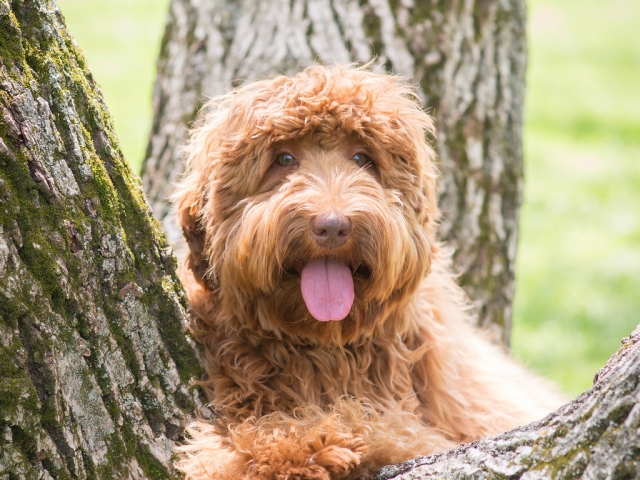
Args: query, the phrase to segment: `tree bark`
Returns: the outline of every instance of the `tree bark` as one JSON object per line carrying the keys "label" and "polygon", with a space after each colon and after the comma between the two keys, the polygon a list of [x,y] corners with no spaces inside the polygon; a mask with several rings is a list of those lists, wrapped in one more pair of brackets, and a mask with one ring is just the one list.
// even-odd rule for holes
{"label": "tree bark", "polygon": [[447,479],[520,479],[524,480],[545,479],[640,479],[640,324],[629,337],[623,340],[621,348],[596,375],[593,386],[575,400],[539,422],[490,438],[463,445],[449,452],[420,458],[403,464],[384,467],[375,480],[418,480],[430,478]]}
{"label": "tree bark", "polygon": [[425,107],[436,116],[439,134],[436,143],[441,157],[441,238],[455,248],[454,261],[462,283],[477,308],[479,325],[488,327],[496,340],[508,344],[514,288],[514,267],[522,189],[522,117],[526,57],[524,0],[458,0],[446,2],[433,0],[205,0],[172,0],[160,56],[154,96],[154,120],[142,173],[143,183],[154,211],[174,244],[182,244],[181,234],[167,202],[171,186],[181,172],[180,145],[204,100],[257,77],[282,72],[289,73],[318,61],[325,63],[366,62],[375,57],[375,64],[400,75],[413,76],[424,94]]}
{"label": "tree bark", "polygon": [[123,158],[102,96],[88,71],[83,58],[65,28],[61,14],[53,0],[0,0],[0,366],[0,479],[101,478],[168,478],[173,476],[172,447],[182,433],[185,416],[201,408],[198,391],[189,386],[190,378],[203,375],[195,346],[186,336],[185,297],[175,273],[176,263],[166,239],[146,204],[138,181]]}

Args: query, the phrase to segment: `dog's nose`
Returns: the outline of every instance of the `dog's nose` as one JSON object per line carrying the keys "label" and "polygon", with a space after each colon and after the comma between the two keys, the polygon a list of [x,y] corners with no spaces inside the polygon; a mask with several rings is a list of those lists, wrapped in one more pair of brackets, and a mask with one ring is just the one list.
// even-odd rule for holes
{"label": "dog's nose", "polygon": [[311,232],[316,242],[321,246],[327,248],[332,248],[342,246],[346,241],[351,232],[352,227],[351,220],[345,216],[332,212],[318,215],[311,220]]}

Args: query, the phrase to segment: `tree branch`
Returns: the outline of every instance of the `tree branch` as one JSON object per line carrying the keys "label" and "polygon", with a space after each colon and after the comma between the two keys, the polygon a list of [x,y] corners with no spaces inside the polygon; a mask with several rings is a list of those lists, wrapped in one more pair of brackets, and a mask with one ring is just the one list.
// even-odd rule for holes
{"label": "tree branch", "polygon": [[633,333],[622,341],[622,346],[596,375],[593,386],[576,399],[540,421],[490,438],[463,445],[446,453],[423,457],[401,464],[383,468],[375,480],[464,479],[571,479],[575,478],[594,479],[635,479],[640,477],[640,325]]}

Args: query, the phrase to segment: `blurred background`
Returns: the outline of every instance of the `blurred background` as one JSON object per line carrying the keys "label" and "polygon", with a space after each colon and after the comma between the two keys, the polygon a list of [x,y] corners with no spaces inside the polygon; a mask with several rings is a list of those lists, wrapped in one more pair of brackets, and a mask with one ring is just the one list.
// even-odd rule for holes
{"label": "blurred background", "polygon": [[[537,372],[557,382],[570,397],[576,396],[590,386],[594,375],[640,321],[640,34],[640,2],[636,0],[529,0],[529,62],[525,128],[525,189],[517,267],[517,281],[512,340],[512,354]],[[151,101],[156,62],[169,0],[57,0],[71,32],[88,59],[89,66],[102,90],[125,154],[135,172],[140,170],[152,118]]]}

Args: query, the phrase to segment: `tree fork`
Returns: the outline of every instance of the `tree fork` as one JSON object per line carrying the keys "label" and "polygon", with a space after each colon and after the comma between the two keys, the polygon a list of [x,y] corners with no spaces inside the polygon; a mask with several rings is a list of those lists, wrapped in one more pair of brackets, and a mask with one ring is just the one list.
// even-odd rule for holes
{"label": "tree fork", "polygon": [[197,350],[186,334],[186,300],[175,273],[176,265],[170,247],[144,199],[139,182],[123,158],[102,96],[66,28],[55,2],[46,0],[0,1],[0,366],[0,478],[172,478],[173,444],[182,434],[185,417],[201,407],[198,391],[188,385],[192,377],[202,377]]}

